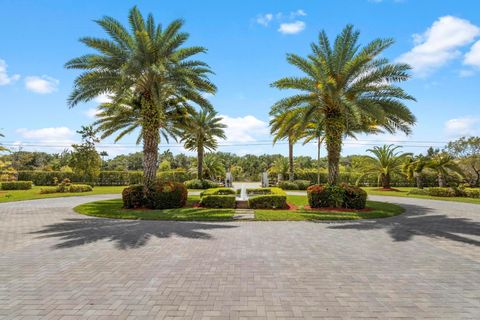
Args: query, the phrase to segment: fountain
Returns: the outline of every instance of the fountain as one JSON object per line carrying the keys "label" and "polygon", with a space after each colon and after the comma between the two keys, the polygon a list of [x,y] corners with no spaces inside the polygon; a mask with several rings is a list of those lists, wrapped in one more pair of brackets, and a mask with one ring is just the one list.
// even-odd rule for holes
{"label": "fountain", "polygon": [[236,207],[241,209],[245,209],[248,208],[248,195],[247,190],[245,184],[242,184],[239,196],[237,196],[236,203]]}

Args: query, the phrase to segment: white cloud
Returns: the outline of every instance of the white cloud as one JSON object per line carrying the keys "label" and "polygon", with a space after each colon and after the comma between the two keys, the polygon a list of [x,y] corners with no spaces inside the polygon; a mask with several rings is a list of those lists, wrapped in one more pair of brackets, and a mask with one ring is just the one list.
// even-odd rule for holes
{"label": "white cloud", "polygon": [[3,85],[7,85],[12,83],[16,81],[20,78],[20,75],[16,74],[9,76],[7,72],[7,68],[8,66],[4,60],[0,59],[0,86]]}
{"label": "white cloud", "polygon": [[47,140],[66,139],[72,137],[75,133],[70,129],[66,127],[46,127],[48,128],[35,129],[31,129],[21,128],[16,130],[23,138],[39,140]]}
{"label": "white cloud", "polygon": [[257,16],[256,21],[259,24],[264,26],[268,26],[269,24],[273,19],[273,15],[272,13],[268,13],[266,14],[265,14]]}
{"label": "white cloud", "polygon": [[223,118],[222,121],[227,127],[225,130],[228,142],[250,142],[258,140],[258,136],[264,135],[268,135],[269,131],[267,122],[261,120],[251,115],[249,115],[242,117],[232,117],[225,115],[219,115]]}
{"label": "white cloud", "polygon": [[470,49],[470,51],[465,54],[464,63],[464,64],[469,65],[471,65],[476,67],[480,67],[480,41],[477,41]]}
{"label": "white cloud", "polygon": [[107,94],[102,94],[98,96],[93,100],[96,102],[100,104],[107,103],[111,102],[112,100],[111,96]]}
{"label": "white cloud", "polygon": [[476,135],[480,134],[480,117],[472,117],[466,116],[468,117],[457,118],[448,120],[445,124],[445,131],[449,137],[456,137],[465,136]]}
{"label": "white cloud", "polygon": [[41,76],[29,76],[25,78],[25,84],[26,88],[30,91],[41,94],[48,94],[58,90],[59,80],[53,78],[45,75]]}
{"label": "white cloud", "polygon": [[278,31],[284,34],[296,34],[304,30],[306,25],[303,21],[294,21],[296,22],[288,23],[284,23],[280,24]]}
{"label": "white cloud", "polygon": [[465,69],[464,70],[460,70],[459,72],[459,76],[463,78],[465,78],[470,77],[475,75],[475,72],[473,70],[469,70]]}
{"label": "white cloud", "polygon": [[480,33],[480,29],[467,20],[452,16],[443,16],[437,20],[422,34],[417,34],[413,35],[415,46],[408,52],[399,57],[398,61],[409,63],[417,74],[423,76],[427,75],[451,60],[461,56],[460,48],[472,42]]}
{"label": "white cloud", "polygon": [[307,15],[305,11],[302,9],[300,9],[296,11],[290,13],[290,17],[293,18],[301,16],[305,16]]}
{"label": "white cloud", "polygon": [[96,108],[89,108],[89,109],[85,111],[85,115],[90,118],[94,118],[100,111]]}

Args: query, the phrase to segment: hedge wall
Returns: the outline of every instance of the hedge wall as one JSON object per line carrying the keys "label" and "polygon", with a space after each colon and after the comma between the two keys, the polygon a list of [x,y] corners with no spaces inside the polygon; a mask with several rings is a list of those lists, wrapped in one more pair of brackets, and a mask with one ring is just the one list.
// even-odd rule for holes
{"label": "hedge wall", "polygon": [[[57,178],[59,182],[67,179],[75,183],[80,183],[84,182],[81,177],[71,172],[49,171],[18,171],[18,180],[32,181],[34,185],[41,186],[50,186],[54,184],[54,178]],[[95,184],[102,186],[118,186],[138,184],[142,183],[143,177],[143,171],[101,171],[99,176]],[[184,170],[171,170],[167,171],[159,172],[157,174],[158,179],[162,181],[166,181],[183,182],[191,178],[191,174]]]}

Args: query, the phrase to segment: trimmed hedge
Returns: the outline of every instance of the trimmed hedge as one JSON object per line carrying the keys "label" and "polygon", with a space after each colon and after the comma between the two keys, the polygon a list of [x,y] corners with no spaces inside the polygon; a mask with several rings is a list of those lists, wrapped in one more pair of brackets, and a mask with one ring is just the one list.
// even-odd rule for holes
{"label": "trimmed hedge", "polygon": [[248,200],[249,207],[253,209],[282,209],[287,207],[286,194],[282,189],[278,188],[260,188],[256,189],[248,189],[247,192],[250,196]]}
{"label": "trimmed hedge", "polygon": [[193,174],[189,172],[184,169],[178,169],[163,171],[158,171],[157,174],[157,179],[161,181],[166,181],[181,182],[183,183],[193,178]]}
{"label": "trimmed hedge", "polygon": [[216,188],[220,186],[220,184],[213,181],[204,179],[205,180],[194,179],[192,180],[185,181],[185,186],[189,189],[205,189]]}
{"label": "trimmed hedge", "polygon": [[311,208],[324,208],[328,207],[339,208],[364,209],[366,205],[367,193],[360,188],[352,185],[343,184],[341,185],[316,185],[310,186],[307,190],[308,201]]}
{"label": "trimmed hedge", "polygon": [[188,191],[184,184],[176,182],[157,182],[154,187],[153,191],[146,195],[145,201],[146,207],[153,209],[159,209],[180,208],[185,206],[187,199]]}
{"label": "trimmed hedge", "polygon": [[420,195],[424,195],[438,197],[463,197],[476,198],[480,198],[480,189],[463,189],[451,187],[446,187],[442,188],[438,187],[432,187],[430,188],[418,189],[414,189],[410,190],[408,194]]}
{"label": "trimmed hedge", "polygon": [[285,190],[306,190],[311,184],[309,180],[295,180],[293,181],[282,181],[278,183],[278,187],[279,187]]}
{"label": "trimmed hedge", "polygon": [[236,200],[235,195],[232,195],[220,194],[218,195],[205,195],[201,197],[200,204],[201,206],[209,208],[235,208],[236,204]]}
{"label": "trimmed hedge", "polygon": [[76,193],[89,192],[93,191],[93,189],[90,185],[78,184],[72,184],[66,185],[60,184],[59,186],[42,188],[40,190],[40,194],[64,193]]}
{"label": "trimmed hedge", "polygon": [[235,195],[236,193],[234,189],[230,188],[225,188],[221,187],[223,188],[212,188],[202,191],[200,194],[201,197],[205,196],[214,195]]}
{"label": "trimmed hedge", "polygon": [[32,181],[10,181],[6,182],[1,182],[0,187],[0,189],[5,190],[27,190],[32,189]]}

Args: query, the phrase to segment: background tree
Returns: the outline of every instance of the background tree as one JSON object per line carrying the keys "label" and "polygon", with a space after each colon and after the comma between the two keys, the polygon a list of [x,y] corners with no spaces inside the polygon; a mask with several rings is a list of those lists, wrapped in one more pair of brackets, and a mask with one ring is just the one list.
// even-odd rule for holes
{"label": "background tree", "polygon": [[449,142],[445,150],[452,156],[458,159],[458,165],[462,170],[468,183],[472,187],[480,187],[480,137],[462,137],[457,140]]}
{"label": "background tree", "polygon": [[270,166],[269,172],[274,174],[281,175],[282,179],[288,174],[290,166],[290,162],[288,158],[282,157],[278,157],[275,161],[271,167]]}
{"label": "background tree", "polygon": [[100,173],[100,169],[102,164],[102,161],[94,145],[100,141],[96,136],[96,132],[92,126],[82,126],[81,130],[77,131],[82,137],[82,144],[72,144],[73,151],[70,165],[76,175],[82,177],[82,181],[87,182],[94,183],[97,179]]}
{"label": "background tree", "polygon": [[208,179],[212,180],[216,180],[223,179],[223,176],[224,178],[226,173],[225,168],[225,166],[221,158],[214,154],[210,153],[206,154],[203,160],[204,161],[203,166],[203,171],[202,176]]}
{"label": "background tree", "polygon": [[205,150],[214,151],[218,146],[217,139],[226,139],[224,130],[227,126],[221,123],[222,119],[221,117],[217,117],[217,113],[214,111],[207,112],[203,111],[198,112],[194,111],[188,116],[182,129],[181,143],[182,141],[186,150],[197,151],[197,178],[201,180],[203,177],[203,167]]}
{"label": "background tree", "polygon": [[410,66],[398,63],[391,63],[380,54],[394,43],[392,39],[377,39],[361,48],[358,43],[359,32],[353,30],[353,26],[347,25],[331,46],[325,31],[320,32],[318,43],[311,43],[312,53],[305,58],[292,54],[287,55],[287,61],[298,68],[304,75],[300,77],[287,77],[274,82],[271,86],[284,90],[294,89],[301,92],[280,100],[272,107],[271,115],[302,108],[304,116],[303,121],[308,122],[321,115],[324,120],[325,138],[328,154],[328,184],[338,184],[341,148],[344,134],[353,128],[375,127],[393,133],[399,130],[409,134],[411,125],[415,124],[415,118],[402,101],[415,99],[393,83],[405,81],[410,77],[408,73]]}
{"label": "background tree", "polygon": [[363,170],[363,176],[371,174],[377,174],[379,182],[384,189],[390,189],[391,187],[390,183],[392,175],[397,174],[397,175],[402,174],[403,165],[407,159],[411,157],[412,153],[403,153],[397,150],[402,147],[396,146],[392,145],[384,145],[380,147],[376,146],[371,149],[366,150],[374,155],[372,156],[367,156],[364,169]]}
{"label": "background tree", "polygon": [[[211,69],[205,62],[189,59],[207,50],[202,47],[182,47],[188,38],[188,34],[180,31],[184,21],[176,20],[165,27],[156,24],[151,14],[145,19],[135,6],[129,13],[130,31],[114,18],[106,17],[96,21],[109,35],[111,39],[101,39],[89,37],[83,38],[79,41],[98,52],[94,54],[88,54],[71,60],[66,64],[67,68],[85,70],[82,74],[76,78],[73,90],[68,101],[71,107],[83,101],[89,101],[102,94],[109,94],[113,99],[108,108],[102,109],[100,127],[105,137],[121,130],[117,140],[140,127],[140,139],[143,143],[143,156],[144,182],[147,194],[151,191],[155,182],[158,157],[158,146],[160,142],[160,130],[168,127],[172,118],[182,118],[177,109],[191,107],[188,103],[194,103],[205,109],[212,109],[211,104],[203,97],[201,93],[215,93],[216,87],[207,79]],[[121,112],[127,112],[123,117]]]}
{"label": "background tree", "polygon": [[423,189],[423,172],[426,167],[427,161],[428,159],[422,155],[417,156],[408,158],[404,163],[402,168],[402,172],[406,175],[409,180],[414,179],[416,184],[417,188]]}
{"label": "background tree", "polygon": [[457,164],[452,156],[445,152],[430,152],[429,159],[425,162],[425,167],[433,170],[437,173],[438,181],[438,187],[447,187],[447,177],[452,173],[460,176],[464,175],[461,169]]}
{"label": "background tree", "polygon": [[[8,151],[7,147],[6,149],[0,142],[0,152]],[[4,136],[0,131],[0,138],[3,138]]]}

